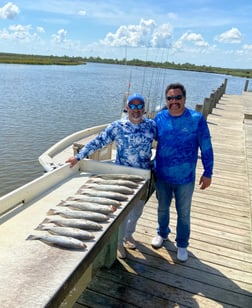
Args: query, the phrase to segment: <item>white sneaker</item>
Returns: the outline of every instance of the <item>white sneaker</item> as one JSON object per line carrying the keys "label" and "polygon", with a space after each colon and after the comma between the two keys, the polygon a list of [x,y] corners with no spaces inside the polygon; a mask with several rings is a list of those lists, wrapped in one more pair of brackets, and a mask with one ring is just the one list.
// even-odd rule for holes
{"label": "white sneaker", "polygon": [[121,259],[125,259],[126,257],[126,251],[123,245],[119,245],[117,249],[117,257]]}
{"label": "white sneaker", "polygon": [[132,250],[136,249],[136,243],[133,237],[131,236],[125,239],[125,244],[126,248],[130,249],[134,249]]}
{"label": "white sneaker", "polygon": [[159,248],[163,245],[163,241],[166,240],[158,234],[152,239],[151,245],[155,248]]}
{"label": "white sneaker", "polygon": [[177,259],[182,262],[183,262],[187,261],[188,257],[188,253],[186,248],[177,247]]}

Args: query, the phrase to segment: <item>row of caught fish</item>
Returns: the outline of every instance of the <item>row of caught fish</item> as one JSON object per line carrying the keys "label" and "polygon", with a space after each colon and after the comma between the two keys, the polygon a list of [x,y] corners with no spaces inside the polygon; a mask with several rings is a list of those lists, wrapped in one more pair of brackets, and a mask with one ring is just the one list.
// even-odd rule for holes
{"label": "row of caught fish", "polygon": [[129,195],[133,195],[141,182],[145,179],[137,175],[119,174],[101,174],[99,175],[91,176],[87,182],[79,189],[77,193],[71,196],[66,200],[61,201],[57,206],[57,208],[53,208],[48,211],[46,215],[58,215],[55,217],[46,218],[35,230],[48,231],[47,233],[39,235],[32,235],[28,236],[27,240],[40,240],[46,243],[51,244],[65,248],[76,249],[84,249],[88,246],[82,241],[90,240],[94,240],[94,231],[100,231],[102,228],[102,223],[108,222],[114,212],[121,206],[121,202],[129,200]]}

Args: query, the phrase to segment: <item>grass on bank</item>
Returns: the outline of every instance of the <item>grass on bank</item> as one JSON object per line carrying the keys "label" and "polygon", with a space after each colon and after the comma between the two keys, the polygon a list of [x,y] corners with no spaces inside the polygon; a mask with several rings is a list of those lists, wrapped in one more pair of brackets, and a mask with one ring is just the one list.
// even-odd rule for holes
{"label": "grass on bank", "polygon": [[41,65],[77,65],[86,64],[86,63],[83,58],[79,57],[57,56],[46,56],[34,55],[16,54],[4,53],[0,53],[0,63],[13,64],[20,64]]}
{"label": "grass on bank", "polygon": [[99,57],[86,57],[52,56],[30,55],[20,54],[4,53],[0,53],[0,63],[15,64],[22,64],[45,65],[82,65],[88,62],[100,63],[115,64],[124,64],[135,66],[154,67],[167,69],[186,70],[201,72],[222,74],[235,76],[247,78],[252,78],[252,69],[235,69],[215,67],[202,65],[203,66],[199,66],[192,64],[188,63],[180,64],[176,64],[173,62],[159,62],[145,61],[137,59],[129,60],[124,59],[120,60],[116,59],[103,59]]}

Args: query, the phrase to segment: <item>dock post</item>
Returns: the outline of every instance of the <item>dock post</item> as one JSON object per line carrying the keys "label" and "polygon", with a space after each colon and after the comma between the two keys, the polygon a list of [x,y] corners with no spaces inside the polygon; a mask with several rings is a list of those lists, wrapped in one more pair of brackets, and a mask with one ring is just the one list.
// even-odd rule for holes
{"label": "dock post", "polygon": [[246,80],[244,88],[244,91],[247,92],[248,90],[248,88],[249,80]]}
{"label": "dock post", "polygon": [[210,98],[205,98],[204,101],[203,108],[203,112],[202,112],[204,117],[205,117],[206,120],[209,113],[210,103]]}
{"label": "dock post", "polygon": [[203,109],[203,105],[201,104],[196,104],[195,106],[195,110],[202,113]]}
{"label": "dock post", "polygon": [[223,91],[222,95],[226,93],[227,82],[227,78],[225,78],[223,87]]}
{"label": "dock post", "polygon": [[211,93],[209,101],[209,107],[208,114],[211,114],[213,109],[215,106],[215,101],[216,91],[212,93]]}

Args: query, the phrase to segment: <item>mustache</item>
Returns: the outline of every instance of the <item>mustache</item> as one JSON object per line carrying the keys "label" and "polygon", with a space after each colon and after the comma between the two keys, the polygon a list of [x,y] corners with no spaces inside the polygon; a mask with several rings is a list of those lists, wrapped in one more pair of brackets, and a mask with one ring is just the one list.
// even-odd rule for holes
{"label": "mustache", "polygon": [[173,105],[176,105],[179,109],[181,106],[181,104],[176,102],[174,103],[169,104],[169,109],[171,109]]}

